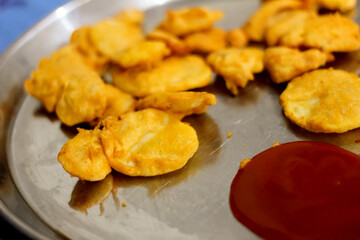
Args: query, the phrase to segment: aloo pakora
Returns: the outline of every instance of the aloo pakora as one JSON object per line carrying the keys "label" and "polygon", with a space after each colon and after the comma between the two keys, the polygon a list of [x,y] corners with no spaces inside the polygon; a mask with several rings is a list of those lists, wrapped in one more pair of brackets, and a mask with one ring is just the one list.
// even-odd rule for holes
{"label": "aloo pakora", "polygon": [[172,54],[180,55],[184,55],[190,53],[190,51],[189,47],[185,44],[183,40],[173,34],[160,29],[155,29],[147,35],[148,40],[152,40],[163,41],[171,50]]}
{"label": "aloo pakora", "polygon": [[340,70],[326,69],[312,71],[294,79],[287,85],[287,87],[280,97],[280,102],[284,110],[285,116],[300,127],[312,132],[335,133],[340,133],[360,127],[360,79],[356,74],[347,72]]}
{"label": "aloo pakora", "polygon": [[283,1],[275,0],[271,0],[273,1],[268,1],[261,5],[259,9],[254,13],[242,27],[243,30],[250,40],[260,42],[264,40],[264,36],[269,20],[277,14],[283,11],[293,9],[299,9],[304,8],[304,4],[302,1],[294,0],[281,0]]}
{"label": "aloo pakora", "polygon": [[121,90],[137,97],[143,97],[158,93],[167,92],[184,91],[196,88],[204,87],[210,83],[212,74],[212,71],[201,57],[194,55],[187,55],[183,57],[173,56],[166,59],[159,65],[151,69],[145,69],[137,67],[124,70],[117,68],[112,69],[113,84]]}
{"label": "aloo pakora", "polygon": [[79,75],[72,81],[67,84],[62,93],[56,105],[56,114],[63,123],[69,126],[73,126],[80,123],[89,123],[94,126],[96,122],[110,115],[115,116],[119,116],[126,112],[133,110],[135,106],[135,101],[131,95],[124,93],[110,85],[104,83],[100,77],[96,73],[90,74],[89,73],[84,75]]}
{"label": "aloo pakora", "polygon": [[224,16],[222,11],[215,11],[205,8],[199,8],[193,7],[195,8],[191,8],[176,10],[168,10],[167,13],[166,19],[160,23],[159,28],[171,33],[177,36],[182,36],[196,32],[206,30],[212,28],[213,24]]}
{"label": "aloo pakora", "polygon": [[72,33],[70,43],[76,47],[78,51],[82,54],[85,61],[86,62],[96,71],[101,74],[106,68],[107,64],[108,64],[110,59],[101,54],[95,47],[91,41],[89,34],[90,28],[90,26],[85,26],[76,30]]}
{"label": "aloo pakora", "polygon": [[48,112],[54,112],[57,101],[60,97],[65,86],[74,79],[77,75],[81,74],[82,75],[93,71],[84,61],[82,56],[73,45],[68,45],[52,53],[50,57],[41,59],[37,69],[32,72],[30,78],[25,81],[24,86],[26,91],[41,102],[45,107]]}
{"label": "aloo pakora", "polygon": [[225,48],[226,44],[226,38],[225,32],[221,29],[217,28],[213,28],[213,29],[202,31],[187,35],[184,39],[185,43],[192,52],[203,53],[210,53]]}
{"label": "aloo pakora", "polygon": [[101,140],[105,154],[111,167],[117,171],[126,175],[133,176],[153,176],[168,173],[174,171],[183,167],[196,151],[198,147],[198,140],[195,130],[187,124],[183,123],[174,117],[162,111],[151,109],[146,109],[141,111],[128,113],[123,115],[120,120],[114,117],[110,117],[102,121],[103,128],[101,132]]}
{"label": "aloo pakora", "polygon": [[166,44],[160,41],[152,41],[148,40],[146,41],[142,41],[137,44],[132,46],[118,54],[114,56],[112,60],[117,64],[123,68],[128,68],[138,66],[150,67],[162,61],[163,58],[170,55],[171,51],[167,48]]}
{"label": "aloo pakora", "polygon": [[58,155],[58,160],[62,165],[65,170],[70,174],[79,178],[82,180],[93,181],[98,181],[103,179],[111,172],[111,168],[106,157],[104,153],[103,147],[100,138],[100,132],[102,131],[97,128],[93,130],[85,130],[79,128],[78,130],[79,132],[74,138],[67,141],[61,149]]}
{"label": "aloo pakora", "polygon": [[307,10],[288,10],[290,11],[285,11],[277,15],[272,19],[271,23],[269,23],[265,31],[265,39],[267,44],[271,46],[278,44],[280,39],[287,33],[291,31],[292,29],[301,24],[308,18],[311,16],[316,16],[316,12]]}
{"label": "aloo pakora", "polygon": [[106,117],[111,116],[120,116],[125,113],[130,112],[135,110],[136,102],[136,100],[131,96],[133,95],[128,94],[109,84],[104,84],[105,90],[104,88],[103,95],[107,102],[103,114],[99,120],[105,119]]}
{"label": "aloo pakora", "polygon": [[166,112],[174,116],[179,119],[181,119],[186,116],[194,114],[199,114],[203,113],[207,110],[208,106],[216,104],[216,99],[215,95],[205,92],[191,92],[176,92],[172,93],[170,92],[151,95],[139,100],[136,107],[139,110],[150,108],[158,109]]}
{"label": "aloo pakora", "polygon": [[[133,18],[131,14],[127,15],[124,13],[120,14],[114,17],[101,21],[90,27],[90,32],[89,32],[91,41],[99,52],[103,55],[111,59],[116,57],[119,53],[143,40],[144,36],[140,25],[142,20],[142,18],[138,20],[139,17],[135,17]],[[138,13],[142,15],[141,11]]]}
{"label": "aloo pakora", "polygon": [[294,28],[280,39],[280,45],[299,48],[298,47],[318,48],[328,52],[345,52],[354,51],[360,48],[360,39],[359,26],[349,18],[339,15],[341,14],[329,14],[317,16],[311,16]]}
{"label": "aloo pakora", "polygon": [[334,56],[330,53],[323,52],[317,49],[311,49],[303,51],[297,49],[293,49],[285,47],[270,47],[265,50],[264,55],[264,66],[268,71],[270,75],[273,82],[277,83],[281,83],[286,82],[291,80],[295,77],[304,73],[310,70],[314,70],[330,61],[334,60]]}
{"label": "aloo pakora", "polygon": [[228,48],[218,51],[211,53],[207,58],[208,64],[212,67],[213,71],[224,78],[227,87],[234,95],[238,95],[238,87],[245,87],[250,80],[254,80],[254,73],[258,73],[262,72],[264,68],[263,61],[263,51],[257,48],[249,47],[240,49],[236,48]]}
{"label": "aloo pakora", "polygon": [[235,47],[240,48],[245,47],[248,43],[248,39],[246,35],[242,29],[232,29],[226,33],[226,37],[225,37],[227,42],[231,47]]}

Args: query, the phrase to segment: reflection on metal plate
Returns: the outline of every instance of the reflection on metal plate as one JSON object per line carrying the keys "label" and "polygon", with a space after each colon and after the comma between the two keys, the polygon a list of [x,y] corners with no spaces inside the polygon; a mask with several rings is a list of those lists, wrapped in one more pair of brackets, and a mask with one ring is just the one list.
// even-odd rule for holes
{"label": "reflection on metal plate", "polygon": [[[284,86],[276,86],[270,82],[266,74],[261,74],[235,97],[232,97],[226,89],[221,78],[214,79],[214,84],[201,90],[216,94],[218,103],[210,108],[206,114],[185,118],[198,132],[200,143],[199,150],[184,168],[169,174],[152,178],[128,177],[114,172],[102,182],[94,184],[85,183],[69,176],[57,161],[57,155],[62,145],[77,132],[74,128],[65,127],[55,116],[47,113],[38,101],[26,95],[22,88],[22,83],[36,66],[41,57],[46,56],[68,42],[71,31],[85,24],[91,24],[128,7],[137,7],[146,11],[145,31],[151,31],[164,16],[166,9],[194,6],[194,1],[159,1],[155,0],[143,1],[137,0],[127,1],[108,0],[104,1],[76,1],[63,7],[36,26],[25,35],[2,56],[0,63],[0,125],[0,197],[1,201],[0,212],[27,234],[35,238],[110,239],[259,239],[232,217],[228,202],[230,184],[237,171],[241,159],[250,158],[278,141],[282,143],[297,140],[312,140],[332,143],[357,153],[360,153],[360,145],[354,142],[360,134],[360,130],[355,130],[342,134],[315,134],[304,131],[291,123],[284,117],[278,98]],[[201,5],[225,11],[225,17],[216,26],[228,29],[240,26],[258,6],[258,2],[253,0],[231,1],[200,0],[196,2],[196,6]],[[357,61],[359,52],[348,54],[342,54],[332,66],[356,72],[360,66]],[[227,138],[227,132],[232,132],[232,138]]]}

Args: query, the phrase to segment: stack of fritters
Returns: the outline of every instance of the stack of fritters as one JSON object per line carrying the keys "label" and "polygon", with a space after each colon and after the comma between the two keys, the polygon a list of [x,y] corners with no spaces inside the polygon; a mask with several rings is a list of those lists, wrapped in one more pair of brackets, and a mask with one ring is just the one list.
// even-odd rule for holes
{"label": "stack of fritters", "polygon": [[[359,26],[341,13],[354,9],[354,1],[316,0],[272,0],[264,2],[256,12],[241,27],[227,31],[213,26],[224,16],[223,12],[199,7],[176,10],[168,10],[164,20],[148,34],[144,34],[141,27],[144,17],[141,11],[130,9],[90,26],[83,26],[73,33],[69,44],[40,61],[39,66],[25,83],[25,89],[33,96],[41,101],[48,112],[55,112],[63,123],[69,126],[85,123],[96,128],[91,130],[79,129],[78,135],[66,143],[60,151],[58,159],[70,174],[84,180],[97,181],[105,178],[112,169],[131,176],[153,176],[174,171],[184,166],[198,148],[197,134],[191,126],[181,121],[184,116],[204,113],[207,107],[216,103],[215,95],[204,92],[188,91],[210,85],[212,78],[212,72],[221,75],[232,94],[237,95],[239,86],[243,88],[259,73],[266,69],[274,83],[291,82],[279,99],[286,116],[301,127],[313,132],[343,132],[360,126],[360,118],[356,117],[360,111],[359,78],[353,74],[331,69],[314,70],[334,60],[334,52],[346,52],[358,50],[360,46]],[[338,12],[319,15],[319,7]],[[111,81],[104,81],[102,77],[111,74]],[[264,45],[260,47],[252,46],[253,42]]]}

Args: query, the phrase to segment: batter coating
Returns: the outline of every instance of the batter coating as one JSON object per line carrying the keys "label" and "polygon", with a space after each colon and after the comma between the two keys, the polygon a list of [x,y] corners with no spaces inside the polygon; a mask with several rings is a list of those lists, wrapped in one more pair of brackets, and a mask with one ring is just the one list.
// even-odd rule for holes
{"label": "batter coating", "polygon": [[312,71],[294,79],[288,84],[286,89],[280,96],[280,104],[282,105],[286,117],[296,124],[305,129],[312,132],[335,133],[340,133],[360,127],[360,82],[359,77],[355,74],[346,72],[341,70],[326,69]]}

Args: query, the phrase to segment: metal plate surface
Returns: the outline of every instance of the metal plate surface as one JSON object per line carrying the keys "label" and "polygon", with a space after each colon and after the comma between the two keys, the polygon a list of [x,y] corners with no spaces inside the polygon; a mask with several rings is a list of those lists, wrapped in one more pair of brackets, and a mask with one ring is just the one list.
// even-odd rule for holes
{"label": "metal plate surface", "polygon": [[[198,131],[200,146],[197,152],[184,168],[170,174],[151,178],[127,177],[117,173],[112,173],[114,187],[111,195],[102,204],[91,207],[84,212],[78,211],[70,207],[69,202],[73,194],[84,189],[74,188],[80,182],[66,173],[57,159],[57,154],[64,143],[76,133],[76,129],[66,127],[53,115],[47,113],[39,102],[25,93],[22,86],[23,82],[36,67],[40,59],[67,43],[73,30],[85,24],[92,24],[121,10],[130,7],[136,7],[145,11],[146,15],[144,30],[149,32],[164,17],[166,10],[192,6],[204,6],[225,11],[225,18],[217,23],[218,28],[230,29],[240,26],[260,4],[254,0],[202,0],[198,1],[190,0],[179,1],[157,0],[139,1],[97,0],[99,1],[74,1],[60,8],[29,31],[2,55],[0,61],[0,201],[0,213],[29,236],[34,238],[109,239],[259,239],[255,235],[245,228],[232,216],[228,201],[231,182],[237,171],[241,159],[249,158],[270,147],[276,140],[282,143],[299,140],[311,140],[331,143],[360,154],[360,145],[354,141],[360,137],[360,130],[355,130],[342,134],[315,134],[307,132],[292,124],[284,117],[278,98],[285,85],[273,85],[266,74],[261,74],[234,98],[227,91],[221,78],[214,79],[214,83],[202,90],[216,94],[218,104],[209,108],[206,114],[185,118]],[[338,60],[331,66],[355,72],[359,69],[359,52],[338,55]],[[233,133],[231,138],[227,138],[228,131]],[[123,201],[127,203],[126,207],[120,206]]]}

